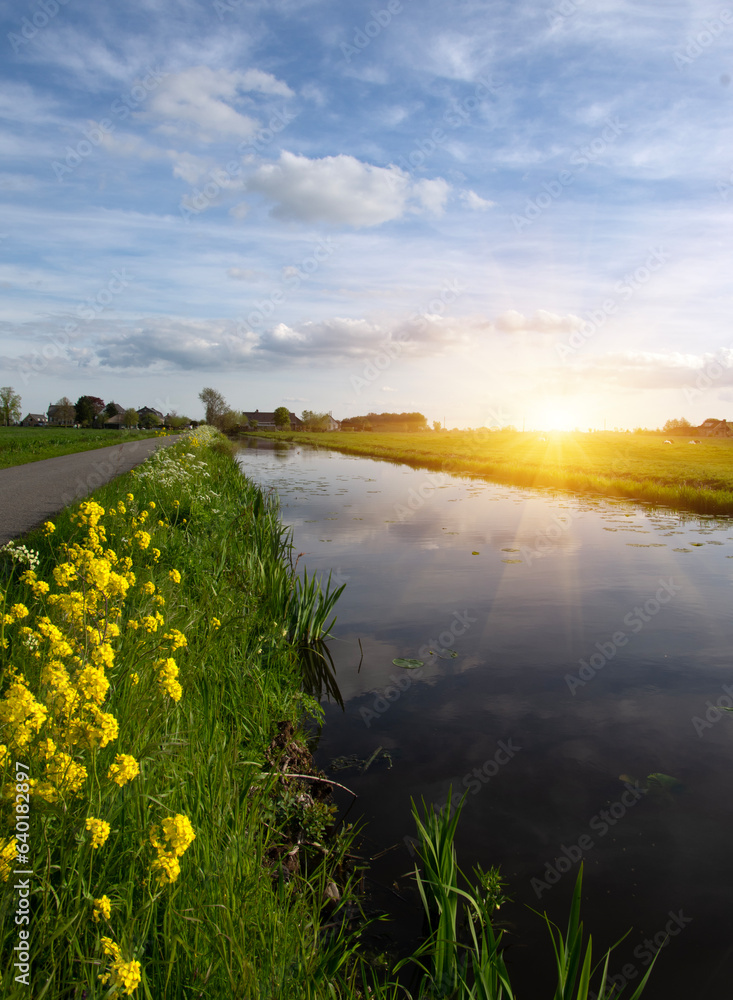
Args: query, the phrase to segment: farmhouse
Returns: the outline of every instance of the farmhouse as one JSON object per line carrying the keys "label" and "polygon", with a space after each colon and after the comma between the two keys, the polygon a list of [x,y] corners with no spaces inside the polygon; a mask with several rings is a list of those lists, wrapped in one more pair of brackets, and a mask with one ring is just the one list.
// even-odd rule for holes
{"label": "farmhouse", "polygon": [[21,421],[21,426],[28,427],[46,426],[48,422],[47,418],[45,414],[31,413],[29,412]]}
{"label": "farmhouse", "polygon": [[[263,430],[276,430],[275,417],[274,412],[254,410],[256,411],[242,411],[250,425],[256,424],[258,429]],[[303,427],[303,421],[292,412],[288,413],[291,429],[298,429]]]}
{"label": "farmhouse", "polygon": [[709,418],[703,422],[697,430],[702,435],[708,437],[729,437],[733,436],[733,427],[725,420],[721,420],[714,418]]}

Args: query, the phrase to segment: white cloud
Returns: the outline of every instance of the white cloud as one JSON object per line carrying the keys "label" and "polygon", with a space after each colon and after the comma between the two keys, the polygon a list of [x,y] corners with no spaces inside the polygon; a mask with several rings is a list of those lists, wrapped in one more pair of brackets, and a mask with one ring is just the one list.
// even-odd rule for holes
{"label": "white cloud", "polygon": [[460,200],[470,209],[480,211],[486,210],[495,206],[496,202],[482,198],[472,190],[468,189],[460,192]]}
{"label": "white cloud", "polygon": [[196,66],[167,76],[151,95],[146,111],[139,113],[141,119],[162,122],[161,128],[168,134],[186,135],[192,133],[200,140],[210,142],[223,137],[243,138],[252,134],[260,124],[247,114],[241,113],[234,105],[243,101],[242,95],[253,92],[290,97],[293,93],[287,85],[270,74],[253,68],[244,72],[210,68],[206,66]]}
{"label": "white cloud", "polygon": [[277,163],[262,164],[252,173],[247,182],[248,189],[261,194],[275,203],[271,213],[275,218],[308,222],[322,222],[360,227],[375,226],[403,216],[412,200],[413,210],[425,210],[441,214],[451,186],[442,178],[412,182],[408,174],[396,166],[382,167],[372,165],[345,154],[315,159],[283,151]]}
{"label": "white cloud", "polygon": [[494,322],[495,328],[501,332],[512,333],[533,332],[545,334],[562,333],[569,333],[579,328],[583,322],[581,318],[572,314],[561,316],[542,309],[536,310],[532,317],[527,317],[515,310],[510,309],[497,316]]}

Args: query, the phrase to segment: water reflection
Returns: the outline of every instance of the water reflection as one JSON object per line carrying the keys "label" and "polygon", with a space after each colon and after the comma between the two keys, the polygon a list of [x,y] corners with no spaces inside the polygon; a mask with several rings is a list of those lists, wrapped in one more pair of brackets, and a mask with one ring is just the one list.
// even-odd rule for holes
{"label": "water reflection", "polygon": [[[364,760],[382,746],[395,766],[349,777],[377,850],[400,844],[379,861],[378,879],[414,900],[404,874],[413,865],[403,839],[413,833],[409,796],[445,803],[450,785],[469,792],[457,843],[462,865],[501,863],[516,903],[506,911],[526,942],[545,948],[542,930],[521,904],[545,908],[562,923],[572,886],[578,850],[586,866],[584,915],[599,944],[611,944],[633,924],[634,930],[618,951],[617,968],[642,962],[636,951],[680,910],[693,919],[662,954],[646,996],[653,998],[726,996],[733,971],[733,921],[728,899],[733,860],[728,845],[733,824],[730,776],[733,759],[733,715],[716,707],[733,681],[730,584],[733,567],[733,522],[597,498],[519,489],[304,448],[276,452],[255,444],[240,456],[246,474],[277,493],[309,572],[334,572],[346,584],[330,649],[345,709],[328,704],[318,753],[321,766],[350,753]],[[419,930],[419,909],[390,897],[383,904],[400,919],[393,931],[408,937]],[[526,970],[517,947],[517,979],[526,997],[540,996],[545,987],[534,963]],[[672,776],[681,785],[667,796],[651,792],[649,774]],[[489,766],[501,744],[519,748],[495,773]],[[626,805],[624,777],[636,777],[643,793]],[[425,661],[419,674],[393,665],[401,656]],[[442,658],[440,648],[455,648],[457,658]]]}

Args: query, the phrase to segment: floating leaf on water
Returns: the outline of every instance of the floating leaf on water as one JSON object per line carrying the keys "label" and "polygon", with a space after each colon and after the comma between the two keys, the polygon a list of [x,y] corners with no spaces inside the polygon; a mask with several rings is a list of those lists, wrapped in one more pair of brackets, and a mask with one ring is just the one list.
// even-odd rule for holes
{"label": "floating leaf on water", "polygon": [[392,661],[394,665],[408,669],[413,669],[418,668],[424,665],[424,661],[412,658],[396,658]]}
{"label": "floating leaf on water", "polygon": [[450,649],[438,649],[438,655],[442,658],[456,658],[458,655],[457,651]]}
{"label": "floating leaf on water", "polygon": [[477,551],[472,551],[471,555],[478,555],[481,554]]}
{"label": "floating leaf on water", "polygon": [[677,779],[671,776],[659,772],[655,772],[647,775],[647,780],[654,783],[660,787],[666,789],[675,789],[681,787],[681,782]]}

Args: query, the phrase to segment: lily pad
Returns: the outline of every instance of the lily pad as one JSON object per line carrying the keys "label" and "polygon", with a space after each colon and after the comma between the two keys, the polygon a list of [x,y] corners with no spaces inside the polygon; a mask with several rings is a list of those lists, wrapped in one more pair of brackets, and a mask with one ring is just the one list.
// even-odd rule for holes
{"label": "lily pad", "polygon": [[437,651],[438,656],[442,658],[456,658],[458,655],[457,651],[450,649],[442,648]]}
{"label": "lily pad", "polygon": [[418,659],[410,658],[396,658],[392,661],[394,665],[407,669],[415,669],[423,666],[425,662]]}

